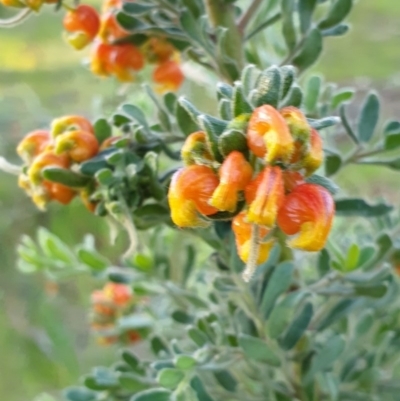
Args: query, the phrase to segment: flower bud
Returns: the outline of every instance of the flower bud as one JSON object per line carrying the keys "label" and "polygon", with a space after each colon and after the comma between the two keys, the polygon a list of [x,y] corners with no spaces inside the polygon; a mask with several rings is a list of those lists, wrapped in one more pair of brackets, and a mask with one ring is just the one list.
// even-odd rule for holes
{"label": "flower bud", "polygon": [[173,55],[175,51],[174,47],[171,43],[164,39],[156,37],[150,37],[141,48],[142,51],[146,59],[149,63],[155,63],[159,64],[168,61]]}
{"label": "flower bud", "polygon": [[284,186],[282,172],[281,168],[276,166],[268,166],[246,187],[245,194],[246,200],[249,205],[249,209],[247,215],[249,222],[269,227],[274,227],[279,209],[282,204],[284,197]]}
{"label": "flower bud", "polygon": [[93,134],[89,132],[79,131],[69,131],[57,136],[55,146],[55,153],[59,155],[63,154],[68,155],[69,158],[75,162],[79,163],[87,160],[93,157],[98,153],[99,149],[99,145],[97,139]]}
{"label": "flower bud", "polygon": [[110,44],[120,39],[122,39],[129,35],[129,32],[125,30],[119,25],[113,12],[106,12],[102,17],[99,30],[98,35],[102,42]]}
{"label": "flower bud", "polygon": [[[247,263],[249,257],[251,242],[252,228],[253,224],[249,223],[247,219],[246,213],[247,212],[243,211],[236,216],[232,221],[232,229],[235,236],[236,245],[238,252],[239,256],[243,262]],[[268,234],[269,230],[264,227],[260,227],[259,232],[260,238],[254,240],[260,241],[259,253],[257,260],[257,264],[260,264],[267,260],[269,255],[270,250],[272,247],[273,241],[263,242],[263,238]]]}
{"label": "flower bud", "polygon": [[178,63],[172,59],[161,64],[156,67],[153,73],[153,80],[157,86],[157,91],[161,93],[168,91],[176,91],[180,87],[184,80],[184,76],[182,71]]}
{"label": "flower bud", "polygon": [[27,174],[30,180],[33,185],[37,185],[41,183],[43,179],[41,175],[41,171],[46,167],[54,166],[55,167],[68,168],[70,164],[70,161],[67,155],[57,155],[52,151],[47,151],[42,153],[36,157],[28,170]]}
{"label": "flower bud", "polygon": [[42,184],[45,189],[46,189],[48,200],[51,201],[53,200],[65,205],[69,204],[72,201],[76,194],[76,191],[64,185],[57,183],[55,183],[45,180]]}
{"label": "flower bud", "polygon": [[235,212],[237,205],[239,196],[239,192],[244,190],[251,180],[253,172],[251,165],[247,162],[242,153],[236,151],[232,151],[221,165],[219,172],[220,182],[217,188],[216,188],[210,201],[210,205],[215,206],[218,210],[223,211]]}
{"label": "flower bud", "polygon": [[77,50],[81,50],[94,40],[100,28],[100,20],[97,12],[93,7],[86,5],[79,5],[76,9],[68,11],[64,18],[63,23],[64,27],[67,32],[66,39],[69,44]]}
{"label": "flower bud", "polygon": [[202,164],[205,162],[211,162],[213,159],[208,147],[206,134],[202,131],[198,131],[189,135],[186,139],[181,150],[181,157],[185,165],[187,166],[195,164]]}
{"label": "flower bud", "polygon": [[48,131],[42,130],[36,130],[26,135],[20,142],[17,147],[17,153],[26,163],[30,163],[37,156],[44,151],[47,146],[50,142],[50,136]]}
{"label": "flower bud", "polygon": [[93,45],[90,62],[90,69],[94,74],[102,77],[106,77],[112,74],[112,58],[114,46],[104,43],[98,42]]}
{"label": "flower bud", "polygon": [[171,217],[174,223],[180,227],[204,227],[208,225],[204,220],[200,218],[198,212],[204,215],[211,215],[218,212],[218,209],[211,206],[208,203],[214,191],[218,185],[218,178],[210,167],[204,166],[193,165],[179,170],[173,175],[168,194],[168,199],[171,211]]}
{"label": "flower bud", "polygon": [[119,307],[125,307],[132,301],[133,297],[132,288],[124,284],[111,282],[107,283],[103,289],[103,292],[106,298]]}
{"label": "flower bud", "polygon": [[94,133],[93,127],[89,120],[83,117],[74,115],[70,115],[68,116],[64,116],[53,120],[51,126],[51,136],[54,138],[63,133],[67,131],[76,131],[76,130],[89,132]]}
{"label": "flower bud", "polygon": [[302,161],[302,166],[305,170],[307,176],[311,175],[314,172],[320,167],[323,161],[324,154],[323,151],[323,143],[321,138],[318,132],[314,128],[311,131],[310,141]]}
{"label": "flower bud", "polygon": [[290,235],[298,234],[297,237],[289,241],[288,245],[292,247],[308,251],[319,251],[324,247],[331,228],[335,210],[334,201],[329,191],[318,185],[305,183],[298,186],[288,195],[279,211],[277,220],[278,225],[285,234]]}
{"label": "flower bud", "polygon": [[0,0],[0,4],[4,5],[6,7],[25,8],[28,6],[22,1],[20,0]]}
{"label": "flower bud", "polygon": [[306,118],[302,112],[297,108],[292,106],[288,106],[280,110],[280,113],[283,117],[286,122],[292,135],[294,139],[299,141],[303,143],[307,143],[310,137],[311,132],[311,128]]}
{"label": "flower bud", "polygon": [[135,72],[141,70],[144,66],[144,60],[143,56],[138,49],[134,45],[128,44],[122,44],[114,47],[113,56],[112,71],[118,80],[122,82],[130,82],[134,81],[136,77]]}
{"label": "flower bud", "polygon": [[287,125],[280,113],[276,109],[269,105],[264,105],[254,110],[249,122],[247,133],[247,142],[250,149],[256,156],[264,158],[269,163],[280,161],[288,162],[294,150],[294,142]]}
{"label": "flower bud", "polygon": [[113,316],[115,315],[115,306],[108,296],[107,297],[103,290],[97,290],[92,292],[91,297],[92,309],[93,307],[94,312],[100,315]]}

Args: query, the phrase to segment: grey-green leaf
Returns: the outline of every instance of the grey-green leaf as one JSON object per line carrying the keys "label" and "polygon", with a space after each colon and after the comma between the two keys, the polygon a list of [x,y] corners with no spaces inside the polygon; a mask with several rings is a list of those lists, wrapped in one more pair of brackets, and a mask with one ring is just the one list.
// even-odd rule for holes
{"label": "grey-green leaf", "polygon": [[320,55],[322,51],[322,41],[323,43],[321,32],[317,28],[313,28],[309,33],[304,41],[303,45],[301,49],[293,59],[293,65],[297,66],[301,72],[303,71],[311,66],[316,62]]}
{"label": "grey-green leaf", "polygon": [[280,362],[279,358],[273,351],[262,339],[243,334],[239,335],[239,345],[243,350],[246,356],[250,358],[255,360],[264,362],[273,366],[279,366]]}
{"label": "grey-green leaf", "polygon": [[352,198],[347,199],[335,200],[336,208],[336,214],[340,216],[352,216],[375,217],[379,217],[391,212],[393,210],[393,206],[382,203],[374,205],[369,205],[364,199]]}
{"label": "grey-green leaf", "polygon": [[357,136],[361,142],[367,142],[371,140],[379,120],[380,104],[378,96],[374,93],[370,93],[366,99],[361,109],[358,122]]}
{"label": "grey-green leaf", "polygon": [[146,390],[139,393],[133,396],[130,400],[131,401],[170,401],[172,395],[171,391],[161,388],[154,388],[152,389]]}
{"label": "grey-green leaf", "polygon": [[336,0],[332,5],[326,16],[323,20],[319,22],[318,27],[321,29],[326,29],[331,28],[341,23],[351,10],[353,4],[353,0]]}

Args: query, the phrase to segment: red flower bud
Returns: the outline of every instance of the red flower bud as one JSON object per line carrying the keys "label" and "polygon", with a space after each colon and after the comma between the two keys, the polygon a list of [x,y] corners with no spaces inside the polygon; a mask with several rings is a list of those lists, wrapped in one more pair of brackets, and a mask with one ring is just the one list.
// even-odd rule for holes
{"label": "red flower bud", "polygon": [[17,153],[26,163],[30,163],[33,159],[45,150],[47,146],[50,142],[50,136],[48,131],[42,130],[36,130],[26,135],[20,142],[17,147]]}
{"label": "red flower bud", "polygon": [[174,223],[180,227],[204,227],[208,225],[198,214],[198,212],[204,215],[210,215],[218,212],[219,210],[209,205],[209,201],[219,182],[218,178],[211,168],[206,166],[194,165],[179,170],[173,175],[168,194],[168,198],[171,211],[171,217]]}
{"label": "red flower bud", "polygon": [[157,66],[153,73],[153,80],[157,85],[157,90],[162,93],[169,90],[174,91],[180,87],[184,80],[184,76],[182,71],[178,63],[173,60],[169,60]]}
{"label": "red flower bud", "polygon": [[286,198],[279,212],[277,221],[278,225],[285,234],[290,235],[300,234],[289,242],[289,246],[308,251],[319,251],[324,247],[331,228],[335,210],[334,201],[331,194],[324,188],[318,185],[305,183],[296,187]]}
{"label": "red flower bud", "polygon": [[239,192],[243,191],[252,178],[253,170],[250,164],[246,160],[242,153],[233,150],[227,157],[222,164],[219,171],[220,182],[214,193],[209,203],[221,211],[235,212],[237,205]]}
{"label": "red flower bud", "polygon": [[270,163],[280,160],[287,162],[289,160],[294,150],[294,142],[287,125],[280,113],[276,109],[269,105],[265,105],[255,109],[250,119],[247,132],[247,142],[250,149],[256,156],[264,158]]}
{"label": "red flower bud", "polygon": [[66,39],[71,46],[78,50],[82,49],[94,40],[100,28],[100,21],[98,13],[93,7],[86,5],[80,5],[74,10],[68,11],[64,18],[63,23],[64,27],[68,33]]}
{"label": "red flower bud", "polygon": [[292,106],[288,106],[280,110],[281,114],[285,120],[293,137],[303,143],[308,142],[311,132],[311,128],[304,114],[297,108]]}
{"label": "red flower bud", "polygon": [[97,139],[93,134],[89,132],[79,131],[69,131],[57,136],[55,146],[55,151],[57,155],[65,154],[69,156],[73,161],[79,163],[89,159],[93,157],[98,153],[99,149],[99,145]]}
{"label": "red flower bud", "polygon": [[111,67],[112,73],[116,76],[119,81],[124,82],[130,82],[135,80],[135,72],[141,70],[144,66],[144,59],[141,53],[138,48],[131,44],[121,44],[114,47],[112,54],[112,60]]}
{"label": "red flower bud", "polygon": [[284,186],[282,172],[281,168],[276,166],[267,166],[246,188],[245,192],[246,200],[249,205],[249,209],[247,215],[249,222],[270,227],[274,227],[276,220],[278,211],[283,202],[284,196]]}
{"label": "red flower bud", "polygon": [[111,301],[116,305],[120,307],[124,307],[128,305],[132,301],[133,297],[132,289],[128,285],[117,283],[111,282],[107,283],[103,289],[103,291],[105,298]]}
{"label": "red flower bud", "polygon": [[89,132],[94,133],[93,127],[89,120],[81,116],[70,115],[68,116],[64,116],[53,120],[51,126],[51,136],[54,138],[63,133],[67,131],[76,131],[76,130]]}
{"label": "red flower bud", "polygon": [[213,159],[208,147],[206,134],[202,131],[198,131],[189,135],[186,139],[181,150],[181,156],[184,163],[187,166],[195,164],[201,164],[205,161],[212,161]]}

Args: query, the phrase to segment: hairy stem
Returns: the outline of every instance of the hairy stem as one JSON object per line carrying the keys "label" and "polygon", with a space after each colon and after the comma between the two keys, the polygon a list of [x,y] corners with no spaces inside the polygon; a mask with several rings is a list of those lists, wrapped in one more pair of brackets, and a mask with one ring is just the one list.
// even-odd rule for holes
{"label": "hairy stem", "polygon": [[0,19],[0,27],[3,28],[11,28],[16,26],[23,22],[30,14],[32,10],[28,8],[22,10],[17,14],[15,16],[8,19]]}
{"label": "hairy stem", "polygon": [[254,36],[263,30],[274,24],[276,22],[280,20],[282,16],[281,12],[279,12],[275,14],[258,26],[247,35],[245,37],[245,41],[249,40]]}
{"label": "hairy stem", "polygon": [[253,0],[253,1],[247,10],[243,15],[239,21],[238,25],[239,31],[243,33],[249,23],[261,4],[262,4],[263,0]]}
{"label": "hairy stem", "polygon": [[257,262],[260,249],[260,230],[258,225],[254,224],[252,226],[252,230],[250,242],[250,248],[248,260],[244,271],[242,277],[245,282],[249,282],[254,274],[256,270],[257,266]]}
{"label": "hairy stem", "polygon": [[22,171],[21,167],[16,165],[14,165],[8,162],[4,157],[0,157],[0,170],[1,170],[7,173],[15,175],[19,175]]}

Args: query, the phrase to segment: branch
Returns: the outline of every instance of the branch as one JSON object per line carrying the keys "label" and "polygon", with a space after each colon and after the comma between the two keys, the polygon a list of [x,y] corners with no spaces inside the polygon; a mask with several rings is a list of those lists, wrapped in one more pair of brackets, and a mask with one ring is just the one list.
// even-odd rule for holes
{"label": "branch", "polygon": [[279,12],[272,16],[264,22],[262,23],[251,32],[249,34],[245,36],[245,41],[250,40],[250,39],[261,31],[267,28],[272,25],[279,20],[282,16],[281,12]]}
{"label": "branch", "polygon": [[245,282],[249,282],[254,274],[257,267],[257,262],[259,254],[260,248],[260,230],[258,225],[254,224],[252,226],[249,255],[245,270],[244,271],[242,277]]}
{"label": "branch", "polygon": [[17,14],[15,16],[8,19],[0,19],[0,28],[11,28],[19,24],[25,20],[30,14],[32,10],[28,8],[22,10]]}
{"label": "branch", "polygon": [[247,10],[243,15],[239,21],[238,23],[238,27],[239,31],[243,33],[253,16],[256,12],[260,5],[262,4],[263,0],[253,0],[252,4],[251,4]]}
{"label": "branch", "polygon": [[0,157],[0,170],[10,174],[17,175],[17,176],[22,172],[22,168],[20,166],[14,165],[8,162],[4,157]]}

